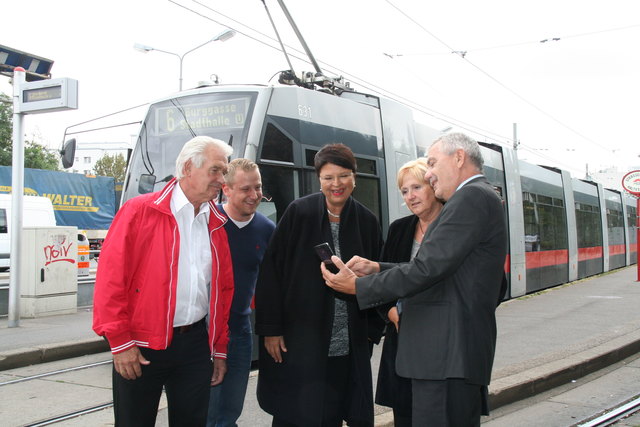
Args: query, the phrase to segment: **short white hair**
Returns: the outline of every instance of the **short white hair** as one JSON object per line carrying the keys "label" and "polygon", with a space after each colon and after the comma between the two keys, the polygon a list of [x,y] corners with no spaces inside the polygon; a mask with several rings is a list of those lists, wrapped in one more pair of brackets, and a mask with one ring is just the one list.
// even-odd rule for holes
{"label": "short white hair", "polygon": [[441,136],[430,145],[433,146],[440,142],[442,152],[448,155],[452,155],[457,149],[462,149],[467,155],[472,163],[478,171],[482,172],[484,163],[479,144],[474,140],[468,136],[462,133],[452,133]]}
{"label": "short white hair", "polygon": [[199,168],[203,165],[205,158],[204,153],[208,147],[213,147],[222,151],[226,157],[232,156],[233,148],[221,140],[212,138],[208,136],[196,136],[186,143],[178,155],[176,161],[176,167],[175,176],[179,181],[184,175],[184,168],[187,162],[191,161],[195,168]]}

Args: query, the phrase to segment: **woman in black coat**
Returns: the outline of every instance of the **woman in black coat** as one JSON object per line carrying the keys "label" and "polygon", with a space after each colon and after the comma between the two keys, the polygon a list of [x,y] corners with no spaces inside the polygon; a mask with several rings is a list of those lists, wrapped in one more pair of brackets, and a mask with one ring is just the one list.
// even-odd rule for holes
{"label": "woman in black coat", "polygon": [[[406,205],[413,214],[396,220],[390,225],[386,241],[380,261],[391,262],[408,262],[415,256],[428,227],[439,214],[443,206],[441,202],[436,199],[432,187],[423,179],[428,167],[425,159],[421,158],[407,163],[400,168],[397,175],[398,186]],[[399,303],[385,306],[379,310],[388,323],[387,325],[379,369],[375,400],[377,404],[393,408],[394,416],[394,426],[399,427],[411,427],[412,402],[411,379],[397,376],[395,368],[398,335],[397,329],[401,324],[401,301]]]}
{"label": "woman in black coat", "polygon": [[351,150],[342,144],[332,144],[324,147],[315,155],[315,168],[321,184],[321,192],[298,199],[291,203],[278,223],[263,259],[256,289],[256,332],[260,337],[259,356],[258,401],[263,410],[273,415],[273,426],[341,426],[344,419],[351,426],[373,426],[373,397],[368,338],[371,333],[368,328],[368,312],[360,312],[355,297],[338,293],[325,286],[320,270],[320,260],[313,247],[327,241],[336,255],[346,260],[355,255],[378,258],[382,245],[381,231],[377,220],[371,211],[350,196],[355,185],[356,162]]}

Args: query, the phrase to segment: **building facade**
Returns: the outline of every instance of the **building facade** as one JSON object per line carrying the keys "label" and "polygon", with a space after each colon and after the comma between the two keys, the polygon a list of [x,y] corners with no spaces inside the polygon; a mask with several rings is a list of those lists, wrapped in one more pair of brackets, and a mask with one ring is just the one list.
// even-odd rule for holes
{"label": "building facade", "polygon": [[81,143],[76,147],[75,156],[73,167],[67,170],[68,172],[84,174],[93,174],[94,169],[96,162],[106,154],[112,155],[122,154],[126,160],[128,151],[130,148],[130,144],[123,142],[84,142],[86,143]]}

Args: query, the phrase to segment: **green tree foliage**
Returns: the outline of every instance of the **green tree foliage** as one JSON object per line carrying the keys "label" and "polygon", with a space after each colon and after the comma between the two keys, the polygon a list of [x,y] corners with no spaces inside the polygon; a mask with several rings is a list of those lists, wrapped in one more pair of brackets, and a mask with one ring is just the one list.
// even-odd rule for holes
{"label": "green tree foliage", "polygon": [[113,177],[116,182],[123,182],[125,177],[126,167],[126,162],[124,157],[122,154],[112,155],[106,154],[97,161],[93,170],[96,175]]}
{"label": "green tree foliage", "polygon": [[[11,98],[4,94],[0,94],[0,165],[5,166],[12,166],[12,135],[13,129],[12,125],[13,111]],[[34,141],[25,141],[24,166],[28,168],[54,170],[59,170],[59,161],[57,153]]]}
{"label": "green tree foliage", "polygon": [[25,141],[24,166],[27,168],[52,170],[56,171],[60,170],[60,163],[58,154],[55,150],[51,150],[42,145],[32,141]]}
{"label": "green tree foliage", "polygon": [[11,151],[12,141],[12,102],[10,97],[0,92],[0,165],[10,165],[12,157]]}

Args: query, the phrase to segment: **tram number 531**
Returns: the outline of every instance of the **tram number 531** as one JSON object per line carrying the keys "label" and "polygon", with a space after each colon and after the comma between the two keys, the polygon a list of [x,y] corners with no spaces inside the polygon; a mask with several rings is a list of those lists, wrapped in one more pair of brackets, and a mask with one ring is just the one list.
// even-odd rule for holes
{"label": "tram number 531", "polygon": [[310,106],[302,105],[298,104],[298,116],[310,119],[312,118],[312,110]]}

